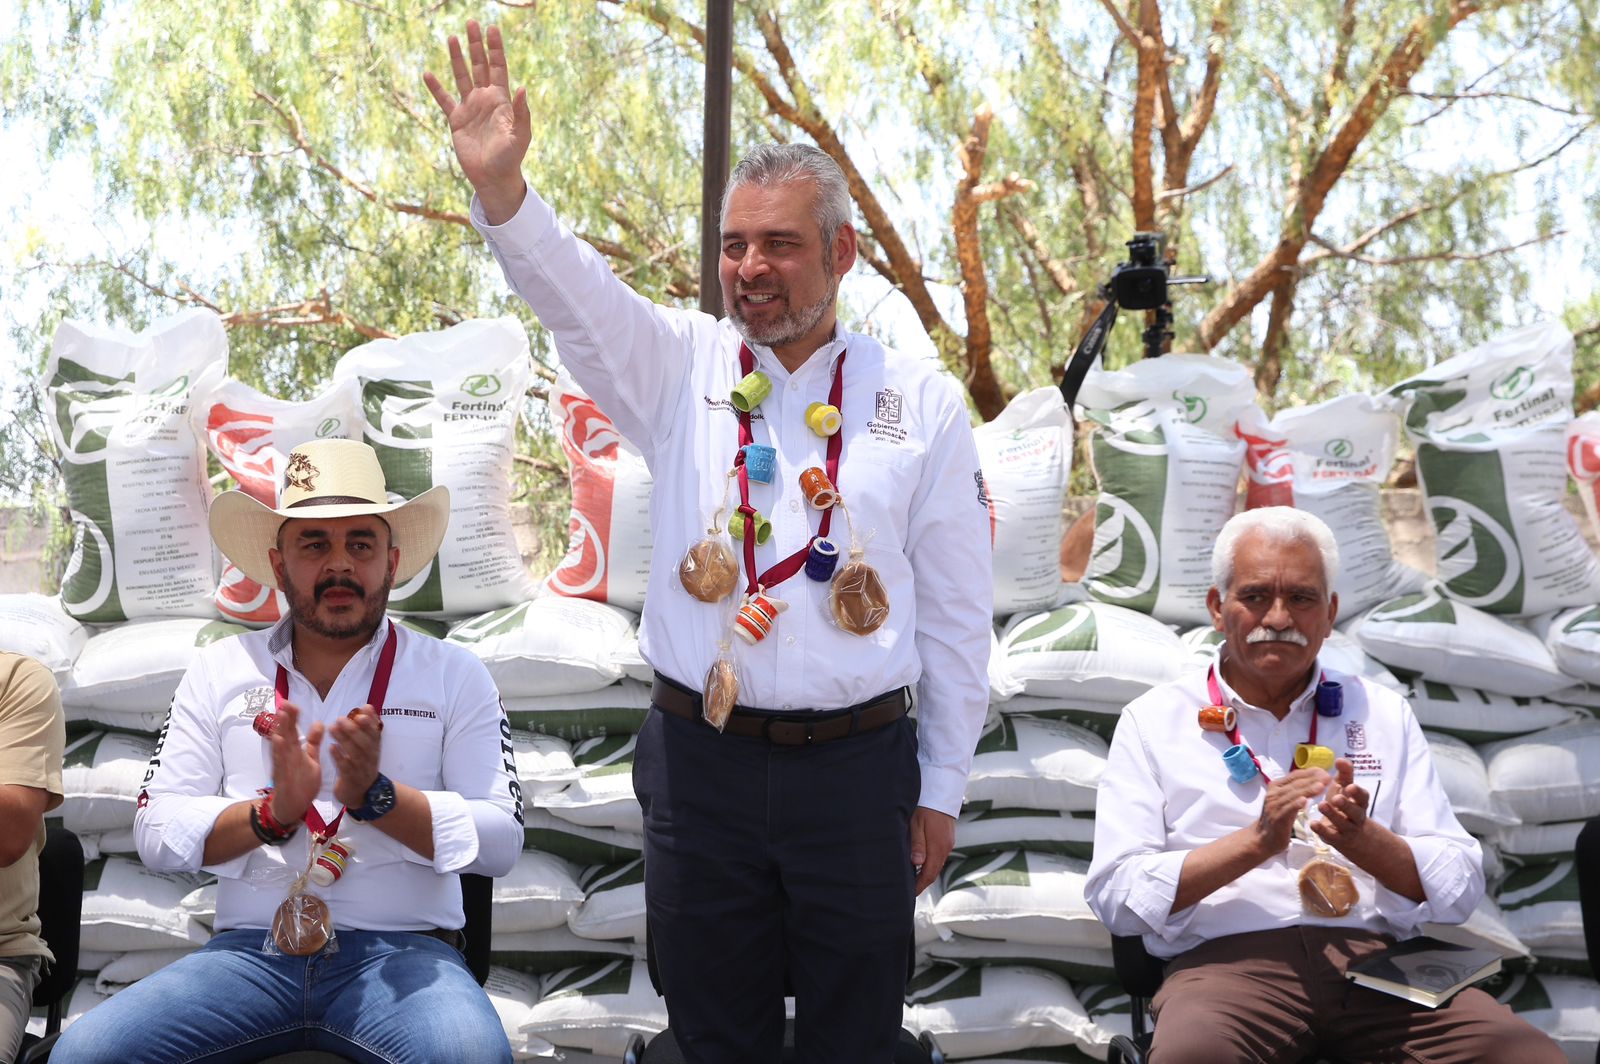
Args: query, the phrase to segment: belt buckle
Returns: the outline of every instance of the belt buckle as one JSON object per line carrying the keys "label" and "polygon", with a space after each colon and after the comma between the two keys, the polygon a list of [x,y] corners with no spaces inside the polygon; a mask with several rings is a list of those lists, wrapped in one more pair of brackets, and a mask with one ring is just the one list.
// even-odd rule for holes
{"label": "belt buckle", "polygon": [[[815,721],[808,719],[803,721],[799,718],[774,714],[766,717],[762,723],[761,736],[765,741],[778,745],[813,745],[815,741],[814,729]],[[802,742],[791,743],[774,738],[771,732],[772,725],[782,723],[804,724],[804,737]]]}

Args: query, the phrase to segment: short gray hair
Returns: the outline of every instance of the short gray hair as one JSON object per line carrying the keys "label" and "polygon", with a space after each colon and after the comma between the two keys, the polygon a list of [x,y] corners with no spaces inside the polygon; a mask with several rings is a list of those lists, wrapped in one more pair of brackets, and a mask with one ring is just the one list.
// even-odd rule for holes
{"label": "short gray hair", "polygon": [[1288,506],[1271,506],[1247,510],[1236,515],[1224,524],[1214,543],[1212,559],[1212,578],[1214,587],[1224,599],[1232,578],[1236,551],[1239,540],[1251,532],[1261,532],[1273,543],[1306,542],[1316,547],[1322,559],[1326,589],[1331,594],[1340,570],[1339,549],[1330,527],[1314,514]]}
{"label": "short gray hair", "polygon": [[847,179],[838,164],[827,154],[814,146],[793,143],[760,145],[746,154],[731,172],[721,203],[719,226],[725,223],[729,202],[735,190],[744,185],[766,187],[804,180],[813,181],[817,190],[814,215],[825,244],[825,251],[831,255],[831,242],[842,226],[851,222],[851,201]]}

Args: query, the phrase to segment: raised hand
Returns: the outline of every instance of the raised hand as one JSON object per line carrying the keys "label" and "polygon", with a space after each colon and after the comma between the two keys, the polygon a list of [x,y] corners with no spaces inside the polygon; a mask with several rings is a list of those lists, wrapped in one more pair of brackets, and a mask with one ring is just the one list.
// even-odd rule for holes
{"label": "raised hand", "polygon": [[468,53],[464,54],[458,37],[450,36],[448,40],[452,71],[459,99],[451,96],[432,72],[424,72],[424,81],[448,121],[455,153],[464,173],[478,195],[492,225],[509,220],[521,202],[525,187],[520,167],[531,142],[531,118],[524,87],[511,94],[503,43],[498,26],[490,26],[485,34],[475,20],[467,23]]}
{"label": "raised hand", "polygon": [[349,808],[359,808],[365,804],[367,794],[379,772],[382,724],[380,715],[369,705],[364,705],[333,724],[330,730],[334,744],[330,748],[330,754],[338,773],[333,792],[335,800]]}
{"label": "raised hand", "polygon": [[1305,768],[1292,771],[1271,781],[1267,786],[1261,813],[1256,826],[1258,850],[1269,857],[1285,851],[1291,841],[1295,819],[1308,802],[1326,791],[1330,781],[1329,775],[1320,768]]}
{"label": "raised hand", "polygon": [[278,711],[276,723],[269,740],[272,754],[274,787],[270,811],[272,818],[286,825],[298,823],[321,789],[322,777],[320,746],[324,736],[324,726],[314,722],[302,742],[298,728],[298,707],[286,701]]}
{"label": "raised hand", "polygon": [[1354,783],[1352,762],[1341,757],[1335,763],[1335,785],[1330,796],[1318,806],[1323,818],[1312,822],[1311,829],[1328,845],[1354,858],[1352,850],[1359,851],[1368,819],[1369,794],[1362,788]]}

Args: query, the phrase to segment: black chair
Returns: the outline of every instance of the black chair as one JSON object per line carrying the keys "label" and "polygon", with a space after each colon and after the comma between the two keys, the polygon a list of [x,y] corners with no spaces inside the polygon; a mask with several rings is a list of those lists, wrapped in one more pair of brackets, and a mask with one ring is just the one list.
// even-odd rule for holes
{"label": "black chair", "polygon": [[[1589,964],[1595,974],[1600,977],[1600,816],[1590,819],[1580,833],[1576,843],[1574,857],[1577,874],[1581,915]],[[1596,1048],[1596,1064],[1600,1064],[1600,1048]]]}
{"label": "black chair", "polygon": [[44,1037],[25,1035],[18,1061],[22,1064],[45,1060],[60,1031],[66,1002],[77,978],[85,861],[81,843],[73,832],[53,822],[47,822],[45,845],[40,854],[40,896],[38,910],[41,923],[41,935],[55,957],[54,963],[47,966],[33,994],[33,1007],[48,1010]]}
{"label": "black chair", "polygon": [[[670,1027],[646,1042],[641,1035],[635,1035],[630,1039],[623,1056],[623,1064],[684,1064],[684,1058]],[[903,1029],[893,1059],[893,1064],[945,1064],[945,1057],[931,1034],[914,1035]],[[781,1064],[791,1064],[794,1059],[793,1021],[786,1021],[784,1043]]]}
{"label": "black chair", "polygon": [[1115,1035],[1110,1042],[1107,1064],[1144,1064],[1153,1038],[1153,1029],[1148,1021],[1147,1006],[1164,980],[1164,964],[1145,950],[1142,938],[1135,936],[1113,936],[1113,963],[1120,984],[1130,997],[1131,1036]]}

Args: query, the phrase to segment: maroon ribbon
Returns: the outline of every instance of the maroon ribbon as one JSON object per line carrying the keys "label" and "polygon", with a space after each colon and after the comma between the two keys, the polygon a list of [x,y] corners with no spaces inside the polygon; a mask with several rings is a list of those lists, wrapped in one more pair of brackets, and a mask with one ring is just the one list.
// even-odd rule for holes
{"label": "maroon ribbon", "polygon": [[[756,538],[754,517],[757,511],[751,506],[744,447],[754,442],[750,413],[741,410],[738,414],[740,448],[735,458],[741,501],[738,511],[745,516],[744,561],[748,582],[747,593],[754,594],[760,588],[770,589],[791,577],[803,567],[813,542],[819,538],[827,538],[834,508],[824,511],[818,532],[807,541],[804,547],[757,576],[755,558]],[[838,468],[844,430],[841,416],[840,430],[829,437],[826,450],[826,473],[837,492],[839,484]],[[834,365],[834,375],[829,395],[829,403],[842,411],[842,384],[846,351],[840,354]],[[755,357],[747,345],[741,344],[739,355],[742,375],[747,375],[755,369]]]}

